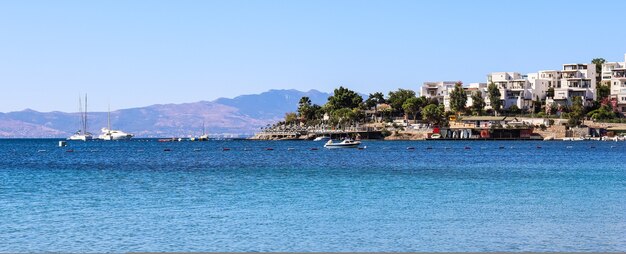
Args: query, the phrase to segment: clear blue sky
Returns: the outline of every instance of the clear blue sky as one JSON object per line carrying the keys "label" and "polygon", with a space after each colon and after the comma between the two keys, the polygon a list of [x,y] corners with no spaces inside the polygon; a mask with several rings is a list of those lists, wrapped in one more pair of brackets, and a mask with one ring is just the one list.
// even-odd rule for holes
{"label": "clear blue sky", "polygon": [[0,112],[30,108],[41,111],[76,111],[78,93],[89,93],[91,109],[105,111],[108,103],[115,109],[166,103],[192,102],[261,92],[271,89],[316,89],[329,92],[340,84],[363,93],[404,88],[417,90],[423,81],[460,80],[466,83],[485,82],[487,73],[495,71],[516,71],[524,73],[545,69],[559,69],[562,63],[587,62],[597,56],[612,61],[622,61],[626,52],[626,34],[624,30],[626,7],[625,1],[289,1],[47,1],[0,1]]}

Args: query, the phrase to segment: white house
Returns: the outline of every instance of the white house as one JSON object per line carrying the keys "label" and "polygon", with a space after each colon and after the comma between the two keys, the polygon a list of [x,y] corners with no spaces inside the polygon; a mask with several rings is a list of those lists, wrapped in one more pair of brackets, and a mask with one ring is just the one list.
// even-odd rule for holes
{"label": "white house", "polygon": [[529,109],[532,105],[533,94],[531,90],[531,84],[526,75],[522,75],[517,72],[495,72],[488,75],[488,81],[494,83],[500,91],[503,109],[507,109],[514,105],[521,109]]}
{"label": "white house", "polygon": [[450,110],[450,102],[449,95],[453,90],[455,86],[459,81],[440,81],[436,82],[424,82],[421,88],[421,95],[429,98],[433,98],[437,99],[440,103],[444,105],[446,111]]}
{"label": "white house", "polygon": [[607,82],[610,83],[611,92],[610,97],[611,102],[616,109],[622,114],[626,113],[626,53],[624,56],[624,62],[610,62],[603,64],[602,69],[601,77],[603,82]]}
{"label": "white house", "polygon": [[555,93],[553,99],[557,103],[562,104],[567,103],[567,105],[571,105],[573,98],[577,96],[583,97],[583,101],[590,101],[595,100],[596,94],[596,70],[594,64],[564,64],[561,72],[561,77],[560,81],[555,88]]}

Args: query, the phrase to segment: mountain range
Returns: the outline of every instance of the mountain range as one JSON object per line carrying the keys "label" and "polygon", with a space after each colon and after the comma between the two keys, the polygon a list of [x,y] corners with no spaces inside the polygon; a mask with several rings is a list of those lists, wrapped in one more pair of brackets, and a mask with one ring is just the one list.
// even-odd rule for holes
{"label": "mountain range", "polygon": [[[174,104],[158,104],[144,107],[123,109],[110,112],[111,128],[135,134],[136,137],[175,137],[198,136],[203,132],[203,123],[207,133],[222,135],[249,135],[259,130],[259,128],[283,119],[286,112],[295,112],[301,97],[308,96],[313,103],[321,105],[325,103],[330,94],[314,90],[304,92],[296,90],[270,90],[260,94],[244,95],[233,98],[220,98],[213,101],[202,101],[190,103]],[[79,129],[79,112],[40,112],[27,109],[20,111],[5,113],[0,113],[0,138],[59,138],[68,137]],[[107,112],[88,112],[88,131],[99,135],[101,127],[107,127]]]}

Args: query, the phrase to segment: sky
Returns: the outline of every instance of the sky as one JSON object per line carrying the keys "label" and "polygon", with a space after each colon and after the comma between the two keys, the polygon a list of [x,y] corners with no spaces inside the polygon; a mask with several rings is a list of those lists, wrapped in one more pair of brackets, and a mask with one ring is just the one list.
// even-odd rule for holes
{"label": "sky", "polygon": [[17,1],[0,1],[0,112],[19,111],[27,108],[42,111],[77,111],[79,94],[89,94],[90,111],[106,111],[109,104],[112,110],[157,104],[191,102],[258,93],[272,89],[318,90],[328,92],[341,85],[362,93],[385,92],[402,88],[418,91],[424,81],[441,81],[486,82],[487,73],[499,71],[534,72],[539,70],[558,69],[565,63],[586,63],[599,56],[611,61],[623,61],[626,50],[626,35],[621,27],[625,24],[626,1],[347,1],[237,1],[140,0],[128,1],[43,1],[21,0]]}

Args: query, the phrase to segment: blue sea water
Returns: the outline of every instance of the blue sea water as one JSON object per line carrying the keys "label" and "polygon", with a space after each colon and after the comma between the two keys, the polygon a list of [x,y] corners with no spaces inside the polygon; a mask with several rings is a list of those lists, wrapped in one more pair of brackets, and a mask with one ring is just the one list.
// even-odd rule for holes
{"label": "blue sea water", "polygon": [[59,148],[58,140],[41,139],[37,140],[0,140],[0,252],[114,252],[137,251],[626,251],[626,142],[565,142],[477,141],[467,142],[425,141],[364,141],[365,149],[324,150],[320,142],[224,141],[161,143],[151,140],[135,140],[128,142],[69,142],[69,147]]}

